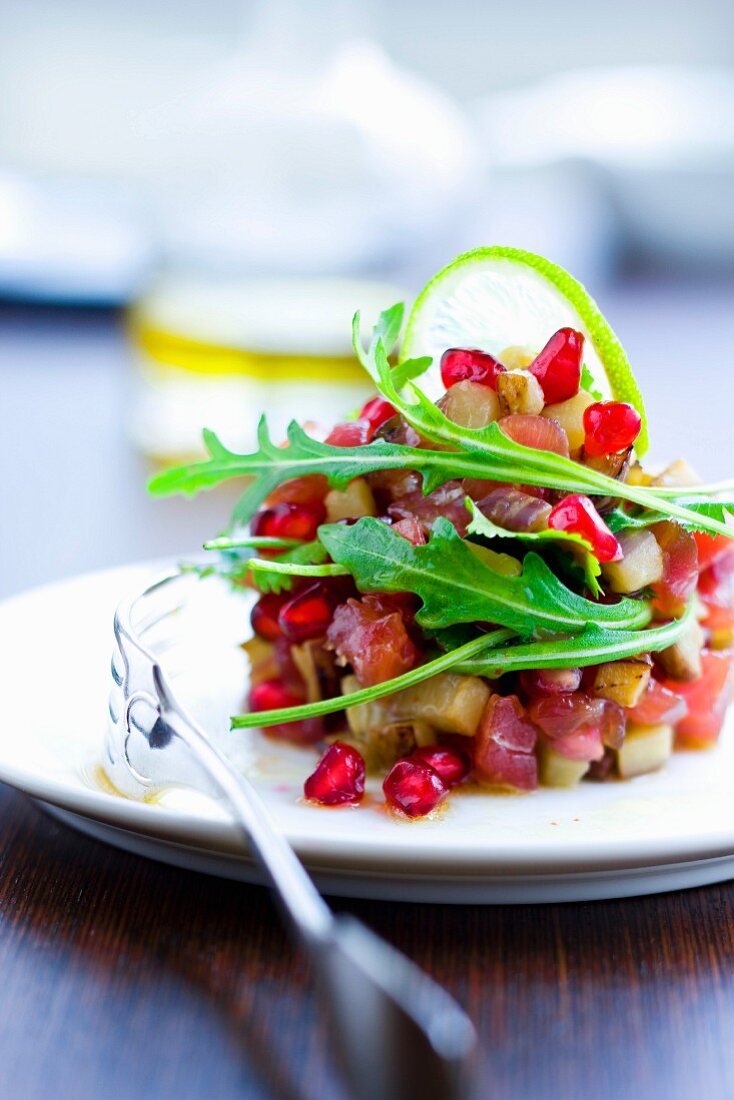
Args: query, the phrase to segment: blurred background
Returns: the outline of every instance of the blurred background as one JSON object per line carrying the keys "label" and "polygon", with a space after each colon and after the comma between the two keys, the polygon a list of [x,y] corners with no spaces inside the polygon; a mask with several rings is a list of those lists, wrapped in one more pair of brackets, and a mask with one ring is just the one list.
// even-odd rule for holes
{"label": "blurred background", "polygon": [[547,254],[587,283],[621,337],[649,400],[655,456],[662,462],[685,451],[704,476],[732,475],[730,348],[734,342],[734,8],[727,0],[622,0],[590,6],[581,0],[483,5],[467,0],[178,0],[0,0],[0,410],[2,414],[0,593],[130,559],[188,552],[221,527],[227,512],[226,491],[188,501],[149,502],[143,486],[152,466],[196,453],[200,426],[214,427],[231,446],[249,446],[258,413],[265,408],[278,430],[291,415],[329,423],[370,390],[350,354],[349,321],[356,307],[369,316],[400,298],[408,301],[432,273],[460,251],[484,243],[514,244]]}

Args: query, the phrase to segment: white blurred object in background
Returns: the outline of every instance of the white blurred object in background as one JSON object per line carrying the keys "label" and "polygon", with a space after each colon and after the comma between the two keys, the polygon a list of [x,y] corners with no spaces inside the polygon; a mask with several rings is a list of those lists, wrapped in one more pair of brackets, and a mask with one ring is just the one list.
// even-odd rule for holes
{"label": "white blurred object in background", "polygon": [[[64,281],[58,254],[65,253],[69,288],[59,287],[59,297],[70,297],[96,260],[100,283],[131,282],[139,275],[138,237],[145,234],[148,248],[177,268],[233,274],[394,274],[440,263],[453,245],[456,224],[465,216],[476,146],[463,112],[428,80],[405,72],[362,32],[361,5],[338,0],[309,5],[293,0],[261,0],[248,24],[212,45],[204,35],[185,34],[187,12],[165,36],[154,24],[149,35],[131,16],[124,27],[121,10],[111,5],[106,15],[71,7],[68,21],[54,28],[57,12],[34,25],[34,37],[18,33],[0,42],[0,88],[14,92],[0,112],[0,164],[12,165],[16,185],[28,180],[27,202],[54,210],[44,221],[45,252],[6,210],[5,229],[21,246],[0,253],[7,283],[12,267],[36,269],[40,286],[46,277],[41,262],[46,255],[55,286]],[[58,195],[76,188],[89,208],[85,218]],[[102,271],[104,243],[118,243],[105,249],[111,272]],[[111,42],[112,26],[121,31]]]}
{"label": "white blurred object in background", "polygon": [[109,185],[66,178],[31,178],[24,174],[0,171],[0,294],[8,297],[76,304],[110,305],[126,300],[137,290],[152,268],[155,252],[141,208],[124,191]]}
{"label": "white blurred object in background", "polygon": [[299,64],[285,64],[279,53],[282,46],[275,32],[249,42],[224,65],[192,82],[189,104],[174,103],[146,115],[150,143],[158,149],[158,174],[149,183],[166,250],[186,263],[282,273],[329,273],[393,267],[441,240],[451,229],[464,196],[474,148],[462,114],[438,90],[398,69],[376,45],[362,41],[339,42],[319,56],[299,55]]}
{"label": "white blurred object in background", "polygon": [[533,176],[553,165],[574,166],[577,176],[594,179],[597,193],[606,196],[628,248],[663,261],[731,265],[734,261],[734,217],[731,210],[734,191],[734,75],[730,70],[673,66],[636,66],[569,71],[518,89],[499,92],[481,100],[477,113],[480,130],[500,170],[520,172]]}

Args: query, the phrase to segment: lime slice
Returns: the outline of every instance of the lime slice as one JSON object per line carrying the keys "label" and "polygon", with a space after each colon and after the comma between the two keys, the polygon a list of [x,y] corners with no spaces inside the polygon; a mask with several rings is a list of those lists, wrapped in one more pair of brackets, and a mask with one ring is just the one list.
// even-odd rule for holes
{"label": "lime slice", "polygon": [[442,392],[439,369],[440,357],[449,346],[478,348],[496,355],[511,344],[541,349],[554,332],[567,325],[583,333],[586,340],[584,360],[604,396],[631,403],[642,416],[642,429],[635,448],[641,456],[648,448],[647,426],[643,399],[622,345],[586,289],[564,269],[538,255],[511,247],[494,246],[466,252],[438,273],[421,292],[410,314],[401,353],[403,359],[429,355],[435,360],[425,379],[432,397]]}

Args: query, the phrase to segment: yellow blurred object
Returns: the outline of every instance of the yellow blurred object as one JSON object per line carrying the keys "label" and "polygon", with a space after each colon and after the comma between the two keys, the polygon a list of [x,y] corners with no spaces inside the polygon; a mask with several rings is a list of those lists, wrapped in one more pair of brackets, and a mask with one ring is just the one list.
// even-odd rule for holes
{"label": "yellow blurred object", "polygon": [[252,449],[260,415],[266,412],[274,439],[284,435],[290,419],[313,423],[328,431],[334,422],[348,414],[372,392],[373,386],[351,351],[351,318],[358,308],[365,317],[364,338],[381,310],[404,298],[395,286],[359,280],[316,279],[198,280],[169,276],[159,281],[128,313],[127,331],[135,354],[137,388],[130,431],[138,448],[154,459],[165,462],[199,455],[201,428],[213,428],[231,448]]}

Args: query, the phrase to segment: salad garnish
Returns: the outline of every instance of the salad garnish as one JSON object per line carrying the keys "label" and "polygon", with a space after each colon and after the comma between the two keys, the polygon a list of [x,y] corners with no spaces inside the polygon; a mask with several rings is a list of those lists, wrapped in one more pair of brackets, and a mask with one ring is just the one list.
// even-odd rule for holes
{"label": "salad garnish", "polygon": [[[433,280],[415,303],[398,363],[393,359],[403,325],[404,306],[397,304],[381,314],[367,349],[361,344],[359,313],[353,324],[354,350],[378,392],[355,417],[335,427],[323,442],[292,420],[284,447],[273,441],[265,417],[259,422],[257,451],[239,455],[205,430],[206,460],[162,472],[149,485],[155,495],[198,492],[235,477],[248,480],[225,532],[205,543],[213,565],[188,567],[261,593],[253,614],[254,640],[248,644],[254,676],[249,713],[233,717],[232,728],[262,727],[299,742],[336,741],[342,748],[327,755],[342,771],[358,750],[371,770],[389,770],[385,791],[391,806],[412,817],[408,788],[421,787],[415,805],[432,808],[441,753],[460,751],[451,774],[510,789],[572,784],[582,777],[629,776],[662,764],[673,743],[707,744],[716,739],[728,698],[734,576],[734,482],[699,485],[687,477],[652,477],[638,463],[646,442],[644,405],[623,348],[593,301],[572,277],[544,259],[515,249],[493,248],[467,253]],[[527,306],[529,285],[538,288],[532,320],[543,346],[497,348],[487,326],[517,332],[513,294]],[[547,332],[537,319],[555,311],[565,324]],[[440,343],[463,325],[468,337],[455,347]],[[434,402],[439,353],[445,394]],[[583,361],[586,346],[595,370]]]}

